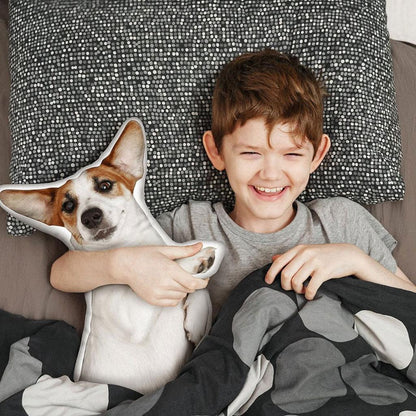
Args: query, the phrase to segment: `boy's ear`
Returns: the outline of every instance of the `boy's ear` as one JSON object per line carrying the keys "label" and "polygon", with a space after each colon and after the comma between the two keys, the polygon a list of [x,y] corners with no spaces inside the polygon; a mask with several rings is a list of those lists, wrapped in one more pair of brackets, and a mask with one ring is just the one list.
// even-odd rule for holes
{"label": "boy's ear", "polygon": [[206,131],[203,136],[203,144],[206,152],[212,164],[217,170],[221,171],[225,169],[224,161],[217,147],[213,136],[212,131]]}
{"label": "boy's ear", "polygon": [[0,192],[0,199],[3,204],[14,211],[22,215],[44,223],[50,225],[62,225],[62,223],[55,215],[53,202],[56,194],[56,188],[48,188],[50,189],[28,190],[14,190],[10,189]]}
{"label": "boy's ear", "polygon": [[320,144],[316,152],[313,160],[312,160],[310,173],[314,172],[319,166],[327,153],[329,150],[331,145],[329,136],[324,134],[322,136]]}
{"label": "boy's ear", "polygon": [[112,166],[121,171],[129,174],[138,180],[143,176],[144,170],[144,161],[145,143],[144,134],[142,128],[138,122],[131,120],[126,125],[119,138],[111,151],[110,155],[103,160],[103,164]]}

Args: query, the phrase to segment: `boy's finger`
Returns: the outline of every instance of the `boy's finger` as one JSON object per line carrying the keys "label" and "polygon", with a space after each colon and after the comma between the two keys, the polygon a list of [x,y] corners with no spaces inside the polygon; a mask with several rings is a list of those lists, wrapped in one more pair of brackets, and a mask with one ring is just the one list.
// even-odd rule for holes
{"label": "boy's finger", "polygon": [[268,284],[272,284],[274,281],[277,275],[278,271],[277,272],[277,267],[274,267],[274,262],[267,272],[265,276],[265,282]]}
{"label": "boy's finger", "polygon": [[284,256],[280,254],[277,254],[272,257],[273,262],[271,266],[267,272],[265,276],[265,282],[269,284],[273,283],[277,275],[285,265],[285,260],[281,258]]}
{"label": "boy's finger", "polygon": [[291,280],[291,284],[292,288],[295,292],[300,294],[305,293],[305,288],[304,284],[306,280],[310,277],[313,270],[312,266],[309,264],[304,264],[295,274],[292,278]]}
{"label": "boy's finger", "polygon": [[208,285],[209,279],[201,279],[193,276],[184,271],[184,273],[179,273],[179,274],[175,276],[175,279],[178,284],[182,286],[187,293],[191,293],[197,290],[203,289]]}
{"label": "boy's finger", "polygon": [[188,294],[181,291],[170,291],[167,295],[167,299],[169,299],[175,301],[180,301],[186,297],[187,295]]}
{"label": "boy's finger", "polygon": [[154,303],[158,306],[168,307],[172,307],[176,306],[182,301],[183,297],[182,298],[178,298],[175,297],[171,298],[165,298],[161,299]]}
{"label": "boy's finger", "polygon": [[299,290],[301,292],[302,291],[301,286],[297,280],[295,280],[297,275],[299,280],[303,279],[305,280],[309,277],[309,273],[313,271],[313,265],[309,262],[304,259],[302,255],[298,255],[296,251],[296,253],[283,269],[281,273],[281,282],[282,286],[285,290],[289,290],[294,289],[295,291]]}
{"label": "boy's finger", "polygon": [[189,257],[199,252],[204,244],[200,242],[194,244],[181,246],[160,246],[160,252],[165,255],[169,258],[173,260],[183,258]]}
{"label": "boy's finger", "polygon": [[313,300],[319,288],[325,280],[325,279],[318,275],[313,275],[307,285],[305,291],[304,295],[307,300]]}
{"label": "boy's finger", "polygon": [[[266,275],[265,279],[266,283],[272,283],[275,279],[278,273],[279,273],[289,264],[290,264],[297,254],[297,249],[295,247],[282,254],[278,254],[273,256],[273,263]],[[282,288],[286,289],[290,289],[290,282],[283,282]]]}
{"label": "boy's finger", "polygon": [[275,255],[272,257],[273,261],[273,262],[271,266],[267,272],[265,278],[265,282],[269,284],[273,283],[276,277],[283,268],[287,263],[290,260],[286,260],[283,256],[285,255]]}
{"label": "boy's finger", "polygon": [[153,305],[160,306],[175,306],[188,294],[178,291],[166,291],[154,295],[146,299],[147,302]]}

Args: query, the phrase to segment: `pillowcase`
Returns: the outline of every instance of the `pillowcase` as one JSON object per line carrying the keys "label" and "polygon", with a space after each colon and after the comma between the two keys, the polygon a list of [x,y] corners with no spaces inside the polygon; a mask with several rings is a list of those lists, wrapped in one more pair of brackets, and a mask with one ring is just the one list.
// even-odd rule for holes
{"label": "pillowcase", "polygon": [[[10,110],[10,123],[13,141],[10,174],[12,183],[48,182],[63,178],[95,159],[106,146],[124,119],[134,115],[142,120],[148,133],[148,156],[150,160],[145,193],[147,204],[154,215],[171,210],[189,199],[223,201],[227,209],[233,205],[233,198],[224,173],[216,172],[205,155],[201,142],[202,133],[210,127],[210,102],[216,76],[222,65],[242,53],[270,47],[299,56],[302,63],[310,67],[325,80],[329,94],[324,111],[324,130],[332,138],[332,149],[324,162],[312,176],[308,187],[300,197],[303,201],[321,197],[344,196],[364,204],[401,199],[405,190],[400,173],[401,150],[384,0],[360,1],[253,0],[224,2],[213,0],[166,2],[162,0],[113,2],[104,0],[91,2],[62,0],[58,2],[10,0],[10,64],[12,80]],[[15,234],[26,234],[28,229],[9,219],[8,230]]]}

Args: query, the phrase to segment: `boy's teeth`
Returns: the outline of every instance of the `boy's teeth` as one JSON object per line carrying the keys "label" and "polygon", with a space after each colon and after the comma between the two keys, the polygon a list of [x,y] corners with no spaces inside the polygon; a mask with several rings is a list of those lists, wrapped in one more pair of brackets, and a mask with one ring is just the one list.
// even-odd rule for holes
{"label": "boy's teeth", "polygon": [[267,188],[263,187],[255,186],[255,189],[262,192],[270,193],[274,193],[281,192],[283,189],[283,187],[279,188]]}

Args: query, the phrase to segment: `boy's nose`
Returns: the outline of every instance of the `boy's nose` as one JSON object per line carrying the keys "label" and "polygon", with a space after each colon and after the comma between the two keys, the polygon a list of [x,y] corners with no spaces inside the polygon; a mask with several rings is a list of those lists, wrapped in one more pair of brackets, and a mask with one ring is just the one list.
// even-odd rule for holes
{"label": "boy's nose", "polygon": [[282,175],[282,171],[281,167],[278,162],[274,159],[269,159],[271,160],[265,160],[264,163],[262,170],[260,175],[262,179],[273,180],[279,179]]}

